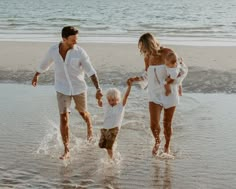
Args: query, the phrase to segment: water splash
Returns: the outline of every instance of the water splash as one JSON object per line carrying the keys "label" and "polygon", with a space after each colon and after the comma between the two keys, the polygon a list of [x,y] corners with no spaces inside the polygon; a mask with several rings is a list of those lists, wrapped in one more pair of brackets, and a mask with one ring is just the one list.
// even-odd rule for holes
{"label": "water splash", "polygon": [[53,156],[60,150],[63,146],[61,139],[60,130],[58,124],[57,124],[51,120],[48,120],[49,126],[49,130],[45,133],[47,133],[40,143],[40,144],[36,151],[36,154],[41,154]]}

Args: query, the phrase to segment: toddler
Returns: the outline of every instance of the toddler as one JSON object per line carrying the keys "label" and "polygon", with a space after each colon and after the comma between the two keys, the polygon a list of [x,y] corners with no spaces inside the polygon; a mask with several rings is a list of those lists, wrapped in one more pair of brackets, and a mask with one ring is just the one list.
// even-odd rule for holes
{"label": "toddler", "polygon": [[131,90],[131,84],[133,84],[129,81],[127,81],[128,86],[123,98],[121,102],[121,94],[119,90],[115,88],[111,88],[107,91],[106,96],[107,100],[108,101],[103,103],[101,99],[102,98],[98,99],[98,105],[104,109],[104,122],[103,127],[101,130],[101,136],[99,142],[99,147],[101,148],[105,148],[110,158],[113,159],[113,144],[114,144],[121,126],[122,121],[123,119],[125,108],[126,103]]}

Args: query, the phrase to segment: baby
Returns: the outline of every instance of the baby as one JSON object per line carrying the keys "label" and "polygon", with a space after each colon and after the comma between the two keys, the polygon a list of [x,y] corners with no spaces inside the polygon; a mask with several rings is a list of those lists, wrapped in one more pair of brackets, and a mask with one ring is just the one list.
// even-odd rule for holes
{"label": "baby", "polygon": [[[168,77],[165,79],[164,83],[165,91],[165,95],[168,96],[171,92],[171,84],[173,84],[174,80],[175,80],[182,75],[184,71],[182,68],[184,66],[182,62],[182,59],[178,59],[177,55],[170,49],[168,48],[161,48],[159,51],[159,52],[163,59],[166,67]],[[178,87],[178,91],[180,96],[182,96],[182,85],[181,83]]]}
{"label": "baby", "polygon": [[101,130],[101,135],[99,143],[99,147],[101,148],[105,148],[110,158],[113,159],[113,144],[115,143],[118,133],[120,129],[124,114],[125,108],[126,103],[131,90],[131,86],[132,82],[128,81],[127,82],[128,86],[123,98],[121,102],[121,94],[119,90],[115,88],[110,88],[107,92],[106,96],[107,100],[107,102],[103,104],[102,100],[98,98],[98,104],[99,106],[104,108],[104,122],[103,127]]}

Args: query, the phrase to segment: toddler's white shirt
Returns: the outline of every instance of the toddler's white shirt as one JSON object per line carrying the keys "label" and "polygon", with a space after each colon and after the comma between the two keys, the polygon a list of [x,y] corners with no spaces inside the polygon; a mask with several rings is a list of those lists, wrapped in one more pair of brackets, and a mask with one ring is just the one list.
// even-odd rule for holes
{"label": "toddler's white shirt", "polygon": [[104,127],[105,129],[109,129],[117,127],[119,127],[120,129],[124,115],[125,105],[124,107],[122,103],[119,103],[113,107],[107,103],[104,103]]}

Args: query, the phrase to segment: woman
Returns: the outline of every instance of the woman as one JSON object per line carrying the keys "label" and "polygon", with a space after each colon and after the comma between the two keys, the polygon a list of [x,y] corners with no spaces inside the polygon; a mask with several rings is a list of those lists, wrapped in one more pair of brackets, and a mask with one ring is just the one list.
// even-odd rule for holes
{"label": "woman", "polygon": [[[148,83],[149,110],[150,116],[150,127],[155,140],[155,143],[152,152],[153,155],[156,155],[161,142],[160,137],[160,130],[161,132],[160,123],[161,112],[164,108],[164,116],[163,120],[165,141],[164,150],[165,153],[170,153],[170,142],[172,134],[172,121],[175,110],[177,105],[179,101],[179,96],[178,92],[172,92],[171,95],[166,96],[165,91],[164,84],[168,76],[166,67],[164,63],[165,57],[160,52],[160,48],[161,49],[160,45],[153,35],[149,33],[144,33],[140,38],[138,43],[138,47],[140,51],[144,56],[145,68],[145,73],[143,76],[139,77],[130,78],[129,81],[141,81],[145,79],[145,74],[147,79]],[[182,74],[174,82],[180,85],[181,82],[185,77],[187,73],[187,68],[186,71],[182,72]],[[170,49],[167,49],[167,51],[174,52]]]}

